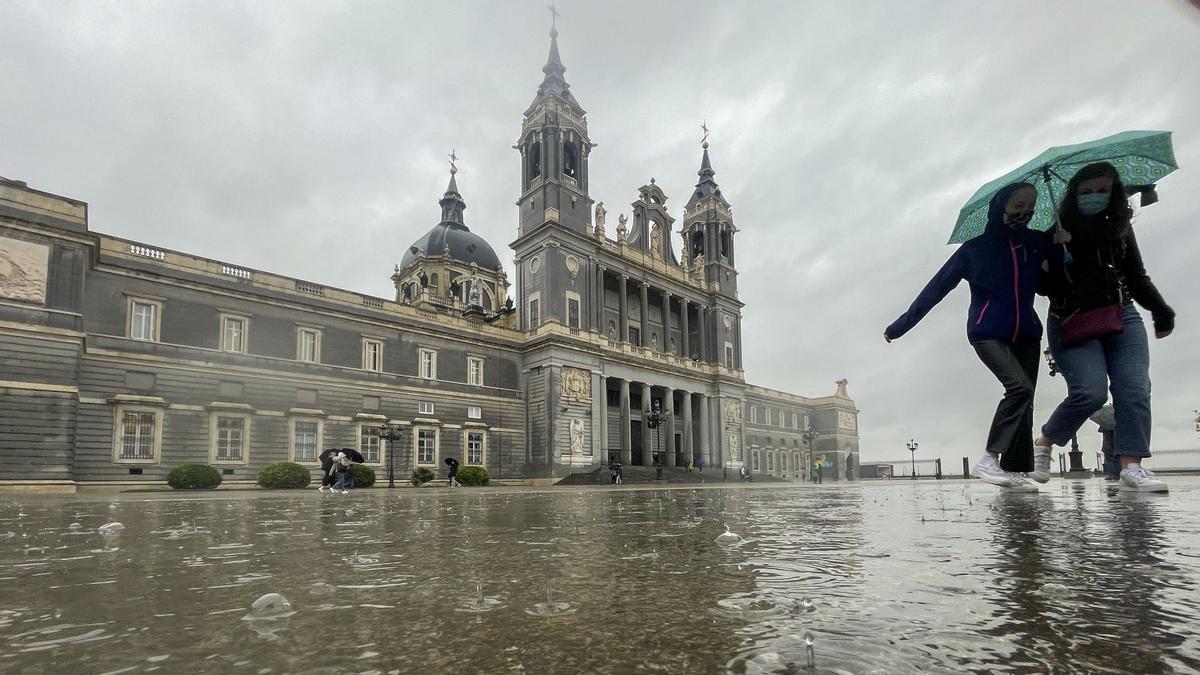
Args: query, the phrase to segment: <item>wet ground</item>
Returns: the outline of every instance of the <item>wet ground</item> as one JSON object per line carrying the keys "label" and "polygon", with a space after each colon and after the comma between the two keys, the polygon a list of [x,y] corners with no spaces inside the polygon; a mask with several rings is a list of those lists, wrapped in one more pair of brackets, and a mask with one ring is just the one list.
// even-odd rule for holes
{"label": "wet ground", "polygon": [[1110,482],[1053,480],[1039,495],[1007,494],[975,481],[900,481],[796,487],[612,488],[360,491],[347,495],[251,492],[0,497],[0,672],[142,673],[147,672],[286,673],[486,672],[583,673],[949,672],[969,670],[1125,672],[1195,671],[1200,664],[1200,478],[1174,477],[1170,495],[1120,494]]}

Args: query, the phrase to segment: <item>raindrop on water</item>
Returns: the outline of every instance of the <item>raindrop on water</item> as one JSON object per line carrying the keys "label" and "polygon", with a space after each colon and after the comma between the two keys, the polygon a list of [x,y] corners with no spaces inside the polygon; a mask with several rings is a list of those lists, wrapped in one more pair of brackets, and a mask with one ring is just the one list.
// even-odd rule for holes
{"label": "raindrop on water", "polygon": [[77,522],[73,522],[68,525],[68,530],[73,531],[77,531],[82,528],[81,524]]}
{"label": "raindrop on water", "polygon": [[736,543],[744,540],[740,535],[739,535],[731,531],[727,523],[725,526],[725,532],[718,536],[715,541],[718,543]]}

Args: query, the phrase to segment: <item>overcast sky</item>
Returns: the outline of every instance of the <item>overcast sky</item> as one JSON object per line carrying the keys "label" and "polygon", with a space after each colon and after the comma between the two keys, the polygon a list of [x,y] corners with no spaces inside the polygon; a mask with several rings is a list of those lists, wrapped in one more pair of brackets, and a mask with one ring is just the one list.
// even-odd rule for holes
{"label": "overcast sky", "polygon": [[[716,177],[736,212],[747,380],[807,396],[828,395],[843,376],[859,408],[863,462],[907,457],[903,442],[917,437],[920,457],[942,456],[956,471],[961,457],[979,454],[1000,389],[965,341],[967,294],[965,283],[904,339],[886,346],[881,334],[953,250],[944,244],[960,207],[979,185],[1030,159],[1047,146],[1074,143],[1129,129],[1172,129],[1180,170],[1161,183],[1161,202],[1139,214],[1136,227],[1149,272],[1179,316],[1175,336],[1152,344],[1155,448],[1196,447],[1198,286],[1200,123],[1200,12],[1181,0],[1042,2],[591,2],[560,0],[559,43],[572,90],[589,115],[592,197],[606,202],[612,224],[652,176],[665,189],[677,217],[697,177],[701,120],[708,119]],[[390,271],[408,245],[437,222],[449,149],[458,150],[467,224],[495,246],[510,271],[520,173],[515,143],[523,111],[533,98],[548,51],[547,2],[38,2],[0,2],[0,175],[88,202],[95,231],[390,298]],[[1066,391],[1061,378],[1043,378],[1036,401],[1039,425]],[[1099,437],[1088,422],[1081,438],[1089,459]]]}

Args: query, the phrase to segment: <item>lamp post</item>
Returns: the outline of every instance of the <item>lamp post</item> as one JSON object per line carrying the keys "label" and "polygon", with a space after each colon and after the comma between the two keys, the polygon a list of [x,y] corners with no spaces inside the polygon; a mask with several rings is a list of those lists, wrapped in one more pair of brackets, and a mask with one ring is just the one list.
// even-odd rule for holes
{"label": "lamp post", "polygon": [[819,432],[807,426],[801,436],[806,444],[807,449],[805,461],[805,466],[802,475],[802,480],[809,481],[813,467],[812,446],[812,442],[819,436]]}
{"label": "lamp post", "polygon": [[1195,425],[1195,430],[1200,434],[1200,410],[1193,410],[1196,416],[1194,421]]}
{"label": "lamp post", "polygon": [[387,454],[388,460],[388,488],[395,488],[394,469],[394,442],[400,440],[402,435],[399,429],[387,424],[380,426],[380,438],[388,442],[388,450]]}
{"label": "lamp post", "polygon": [[906,445],[907,449],[911,452],[912,464],[911,479],[916,480],[915,453],[919,446],[919,443],[914,440],[915,439],[910,438]]}
{"label": "lamp post", "polygon": [[663,480],[663,464],[661,455],[659,451],[659,434],[658,430],[659,426],[669,418],[670,413],[661,411],[661,403],[653,399],[651,409],[644,410],[643,417],[647,427],[654,430],[654,442],[653,455],[656,472],[656,480]]}

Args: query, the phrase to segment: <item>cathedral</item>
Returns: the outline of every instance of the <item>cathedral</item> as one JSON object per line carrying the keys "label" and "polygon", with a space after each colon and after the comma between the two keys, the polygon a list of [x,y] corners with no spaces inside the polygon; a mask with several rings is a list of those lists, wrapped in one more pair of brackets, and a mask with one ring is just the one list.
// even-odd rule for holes
{"label": "cathedral", "polygon": [[377,474],[404,481],[415,468],[444,469],[445,458],[486,467],[492,479],[548,484],[581,474],[600,476],[608,464],[664,467],[668,477],[690,465],[734,477],[741,471],[791,480],[846,480],[858,477],[857,410],[842,379],[830,395],[808,397],[752,385],[745,380],[736,227],[704,142],[694,189],[674,217],[667,208],[668,196],[653,179],[637,188],[629,217],[609,223],[606,208],[589,194],[590,141],[585,110],[570,89],[553,29],[543,75],[515,139],[520,178],[511,281],[494,246],[470,231],[453,161],[437,222],[403,251],[386,297],[364,294],[95,232],[89,225],[87,203],[30,188],[22,181],[0,179],[0,454],[6,467],[0,485],[70,490],[88,486],[161,485],[173,467],[200,462],[218,468],[228,482],[250,481],[267,464],[291,460],[319,472],[318,456],[325,447],[355,447]]}

